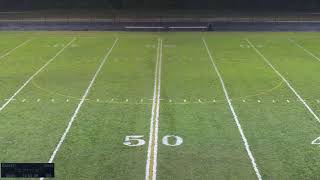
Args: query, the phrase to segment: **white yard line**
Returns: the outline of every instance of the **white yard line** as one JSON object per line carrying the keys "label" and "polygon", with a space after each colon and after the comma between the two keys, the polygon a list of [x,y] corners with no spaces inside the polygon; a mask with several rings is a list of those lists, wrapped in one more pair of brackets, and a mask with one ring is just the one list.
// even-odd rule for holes
{"label": "white yard line", "polygon": [[1,59],[9,55],[14,51],[19,48],[30,42],[32,39],[28,39],[30,40],[27,40],[23,42],[17,46],[6,53],[1,56],[0,55],[0,59]]}
{"label": "white yard line", "polygon": [[158,67],[159,61],[158,63],[159,56],[160,40],[158,40],[158,46],[157,50],[156,63],[154,81],[154,88],[152,108],[150,123],[149,138],[148,151],[147,155],[146,168],[146,174],[145,179],[148,180],[149,180],[150,172],[150,166],[152,147],[153,140],[154,122],[155,111],[156,107],[157,89]]}
{"label": "white yard line", "polygon": [[157,106],[156,112],[155,125],[155,136],[154,147],[153,172],[153,180],[156,180],[157,174],[157,167],[158,143],[158,135],[159,121],[160,103],[161,82],[162,57],[162,40],[160,40],[160,51],[159,62],[158,79],[158,83]]}
{"label": "white yard line", "polygon": [[214,61],[214,59],[211,53],[205,40],[204,38],[203,41],[209,57],[216,72],[218,76],[222,87],[224,92],[225,97],[227,101],[231,112],[236,123],[237,127],[239,131],[243,142],[248,155],[251,161],[252,166],[255,172],[258,179],[261,180],[262,180],[262,177],[257,166],[255,159],[251,151],[246,137],[241,126],[238,116],[235,111],[231,100],[229,96],[228,92],[225,86],[225,84],[218,68]]}
{"label": "white yard line", "polygon": [[318,57],[314,54],[305,48],[301,45],[294,41],[293,39],[289,38],[288,40],[293,44],[300,48],[308,54],[317,60],[320,61],[320,58]]}
{"label": "white yard line", "polygon": [[146,167],[146,174],[145,179],[148,180],[153,179],[151,180],[156,180],[157,172],[157,164],[158,142],[158,137],[159,117],[160,101],[161,79],[161,75],[162,53],[162,40],[159,39],[158,41],[157,56],[155,72],[154,85],[154,89],[153,100],[151,117],[150,128],[149,141],[147,158]]}
{"label": "white yard line", "polygon": [[54,158],[55,158],[56,154],[60,148],[66,137],[75,119],[87,97],[97,77],[101,70],[108,58],[118,41],[118,39],[116,39],[112,46],[109,50],[107,54],[106,54],[97,70],[94,75],[87,88],[79,103],[70,120],[67,127],[55,149],[50,158],[49,163],[53,162]]}
{"label": "white yard line", "polygon": [[0,108],[0,113],[15,97],[16,96],[32,81],[35,76],[36,76],[45,68],[53,61],[68,47],[77,39],[75,38],[74,38],[64,47],[53,57],[48,61],[37,71],[18,89],[11,97],[7,99],[7,100]]}
{"label": "white yard line", "polygon": [[249,39],[246,39],[246,40],[249,44],[262,59],[270,66],[273,70],[287,85],[290,89],[303,104],[306,108],[313,116],[320,124],[320,119],[312,109],[300,95],[293,87],[285,78],[271,63],[257,48],[253,45]]}
{"label": "white yard line", "polygon": [[[96,71],[87,88],[79,103],[72,116],[69,122],[68,121],[68,125],[65,130],[59,141],[52,154],[48,162],[48,163],[52,163],[56,155],[64,141],[67,135],[71,128],[73,123],[77,116],[79,112],[89,93],[96,79],[102,68],[106,62],[113,49],[117,43],[118,41],[118,39],[116,39],[111,47],[103,59],[100,65]],[[43,178],[41,178],[39,179],[43,180]]]}

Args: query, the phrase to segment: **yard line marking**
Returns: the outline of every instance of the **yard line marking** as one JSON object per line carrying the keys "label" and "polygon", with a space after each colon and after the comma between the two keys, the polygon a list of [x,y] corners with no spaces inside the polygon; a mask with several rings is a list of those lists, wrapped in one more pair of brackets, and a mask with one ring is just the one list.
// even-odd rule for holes
{"label": "yard line marking", "polygon": [[19,94],[29,83],[31,81],[32,81],[35,76],[36,76],[45,68],[53,61],[69,46],[77,39],[75,38],[74,38],[66,45],[68,46],[63,47],[57,54],[48,61],[37,71],[18,89],[8,100],[8,101],[5,102],[0,108],[0,112],[13,100],[15,96]]}
{"label": "yard line marking", "polygon": [[319,61],[320,61],[320,58],[318,57],[314,54],[305,48],[301,45],[294,41],[293,39],[289,38],[288,40],[293,44],[300,48],[308,54]]}
{"label": "yard line marking", "polygon": [[309,112],[313,115],[316,120],[320,123],[320,119],[312,109],[300,95],[293,87],[285,78],[271,63],[255,46],[251,43],[249,39],[246,39],[246,40],[249,44],[262,59],[268,64],[281,79],[286,83],[289,88],[304,105]]}
{"label": "yard line marking", "polygon": [[155,126],[155,134],[154,151],[153,174],[152,180],[156,180],[157,170],[157,163],[158,145],[158,136],[159,118],[160,100],[161,82],[161,76],[162,58],[162,49],[163,45],[162,44],[162,40],[160,40],[160,49],[159,62],[158,79],[158,91],[157,100],[158,98],[157,105],[156,113]]}
{"label": "yard line marking", "polygon": [[154,85],[154,90],[152,108],[151,117],[150,128],[149,141],[147,158],[146,167],[146,174],[145,179],[148,180],[156,180],[157,174],[157,164],[158,142],[158,137],[159,117],[160,101],[161,75],[162,53],[162,40],[158,39],[157,57],[156,64],[155,72]]}
{"label": "yard line marking", "polygon": [[30,42],[32,39],[29,39],[25,41],[20,44],[6,53],[4,55],[0,56],[0,60],[1,59],[9,55],[14,51],[19,48]]}
{"label": "yard line marking", "polygon": [[232,103],[227,90],[225,86],[225,84],[218,68],[214,61],[213,57],[204,38],[203,37],[203,42],[214,69],[216,72],[219,78],[221,85],[223,89],[224,94],[229,106],[229,108],[231,112],[236,123],[238,129],[242,138],[242,140],[243,142],[248,155],[251,161],[252,166],[255,172],[258,179],[261,180],[262,180],[262,177],[257,166],[255,159],[251,151],[246,137],[244,133],[237,115],[235,111]]}
{"label": "yard line marking", "polygon": [[[100,65],[95,73],[86,90],[80,102],[74,112],[69,122],[67,127],[62,135],[60,140],[52,154],[48,162],[48,163],[52,163],[56,155],[64,141],[71,127],[79,112],[81,108],[93,85],[97,77],[101,70],[108,58],[118,41],[118,39],[116,39],[111,47],[108,52],[103,59]],[[44,178],[39,178],[42,179]]]}

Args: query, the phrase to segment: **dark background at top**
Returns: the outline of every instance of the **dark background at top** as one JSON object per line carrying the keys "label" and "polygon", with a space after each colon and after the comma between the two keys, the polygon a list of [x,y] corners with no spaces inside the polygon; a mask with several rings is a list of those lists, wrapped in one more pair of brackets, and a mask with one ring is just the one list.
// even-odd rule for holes
{"label": "dark background at top", "polygon": [[320,10],[320,0],[0,0],[0,10],[26,10],[49,9],[58,9],[81,8],[102,8],[125,9],[135,9],[139,8],[150,9],[204,9],[227,10],[296,10]]}

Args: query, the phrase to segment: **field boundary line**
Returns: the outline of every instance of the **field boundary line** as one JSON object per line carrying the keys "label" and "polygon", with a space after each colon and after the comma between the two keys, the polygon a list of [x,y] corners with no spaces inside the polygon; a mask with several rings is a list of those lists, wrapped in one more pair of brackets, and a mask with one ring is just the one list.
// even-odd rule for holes
{"label": "field boundary line", "polygon": [[257,48],[253,45],[249,39],[245,39],[254,50],[273,70],[287,85],[289,88],[303,104],[306,108],[313,116],[320,124],[320,119],[312,109],[307,103],[293,87],[286,79],[271,63]]}
{"label": "field boundary line", "polygon": [[[82,97],[69,122],[68,121],[68,125],[60,139],[50,158],[48,162],[51,163],[52,163],[56,155],[64,141],[67,135],[71,128],[73,123],[77,116],[91,89],[96,79],[102,68],[106,62],[113,49],[117,43],[118,41],[118,37],[114,42],[111,48],[110,48],[100,64],[89,84]],[[43,179],[42,177],[41,179]]]}
{"label": "field boundary line", "polygon": [[320,58],[318,57],[313,53],[305,48],[301,45],[292,39],[290,37],[288,40],[293,44],[300,48],[301,49],[314,58],[320,62]]}
{"label": "field boundary line", "polygon": [[148,151],[146,165],[146,172],[145,179],[148,180],[153,179],[151,180],[156,180],[157,176],[157,164],[158,142],[158,138],[159,116],[160,103],[161,79],[161,75],[162,53],[162,40],[158,39],[157,57],[155,71],[154,86],[154,90],[152,108],[150,123],[149,142],[148,147]]}
{"label": "field boundary line", "polygon": [[53,57],[48,61],[38,70],[26,81],[25,82],[9,99],[0,107],[0,113],[15,97],[16,96],[28,85],[30,81],[32,81],[35,76],[36,76],[53,61],[68,47],[77,39],[75,38],[74,38],[64,47]]}
{"label": "field boundary line", "polygon": [[231,112],[236,123],[237,127],[239,131],[243,142],[248,155],[251,161],[252,166],[258,179],[261,180],[262,180],[262,177],[259,170],[254,157],[250,149],[250,147],[247,139],[244,133],[241,125],[237,114],[234,109],[232,102],[230,98],[227,90],[223,79],[221,74],[217,66],[206,42],[204,38],[202,39],[203,43],[207,51],[209,57],[213,66],[213,67],[217,74],[219,78],[221,85],[223,89],[224,94],[226,98]]}
{"label": "field boundary line", "polygon": [[14,48],[10,50],[3,55],[0,56],[0,60],[9,55],[14,51],[19,48],[30,42],[32,39],[29,39],[25,41],[20,44]]}

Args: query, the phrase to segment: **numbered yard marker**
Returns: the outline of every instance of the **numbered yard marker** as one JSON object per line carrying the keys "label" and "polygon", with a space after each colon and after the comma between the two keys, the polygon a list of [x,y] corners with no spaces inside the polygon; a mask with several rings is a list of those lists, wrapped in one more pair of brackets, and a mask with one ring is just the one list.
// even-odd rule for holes
{"label": "numbered yard marker", "polygon": [[[173,135],[167,135],[163,137],[162,142],[164,145],[169,146],[178,146],[182,144],[183,143],[183,139],[181,137]],[[175,141],[175,143],[169,142],[169,139],[174,139]]]}
{"label": "numbered yard marker", "polygon": [[72,44],[71,46],[72,48],[79,47],[79,45],[77,44]]}
{"label": "numbered yard marker", "polygon": [[[144,139],[143,140],[144,136],[142,135],[132,135],[130,136],[126,136],[124,141],[123,144],[127,146],[135,147],[138,146],[142,146],[146,143]],[[180,137],[175,135],[167,135],[162,138],[162,144],[166,145],[167,146],[178,146],[182,144],[183,142],[183,138]]]}
{"label": "numbered yard marker", "polygon": [[141,139],[145,136],[139,135],[134,135],[130,136],[126,136],[125,138],[125,141],[123,143],[124,145],[133,147],[140,146],[144,145],[145,144],[145,140]]}
{"label": "numbered yard marker", "polygon": [[57,48],[64,47],[66,45],[64,44],[55,44],[53,45],[52,46],[52,47]]}
{"label": "numbered yard marker", "polygon": [[251,48],[250,45],[244,44],[240,44],[240,47],[243,48]]}
{"label": "numbered yard marker", "polygon": [[256,45],[257,48],[263,48],[265,46],[261,45]]}
{"label": "numbered yard marker", "polygon": [[320,137],[317,138],[311,142],[311,144],[316,145],[320,145]]}

